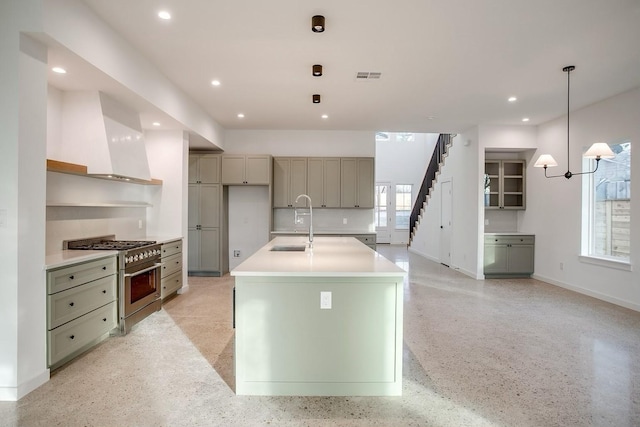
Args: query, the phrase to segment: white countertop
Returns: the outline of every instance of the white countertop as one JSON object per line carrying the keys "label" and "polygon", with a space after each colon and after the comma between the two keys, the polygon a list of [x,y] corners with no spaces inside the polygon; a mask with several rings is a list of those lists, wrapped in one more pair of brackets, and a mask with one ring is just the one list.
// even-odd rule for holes
{"label": "white countertop", "polygon": [[484,234],[487,236],[508,236],[512,235],[519,236],[531,236],[535,235],[533,233],[515,232],[485,232]]}
{"label": "white countertop", "polygon": [[[314,236],[319,235],[372,235],[377,233],[375,231],[341,230],[323,230],[319,231],[314,229]],[[277,230],[269,232],[273,235],[308,235],[308,230]]]}
{"label": "white countertop", "polygon": [[304,252],[270,251],[273,246],[280,245],[291,245],[308,244],[307,236],[276,237],[230,272],[232,276],[268,276],[275,277],[279,276],[318,277],[390,277],[405,276],[406,272],[402,269],[353,237],[314,237],[313,248],[306,248]]}
{"label": "white countertop", "polygon": [[48,254],[45,257],[45,269],[52,269],[62,267],[76,263],[94,260],[117,255],[119,251],[111,250],[61,250],[57,252]]}
{"label": "white countertop", "polygon": [[[115,250],[61,250],[51,253],[45,255],[45,269],[52,269],[62,267],[76,263],[84,262],[111,256],[116,256],[119,252]],[[118,240],[144,240],[155,241],[160,244],[182,239],[182,237],[170,236],[156,236],[136,237],[130,238],[118,236]]]}

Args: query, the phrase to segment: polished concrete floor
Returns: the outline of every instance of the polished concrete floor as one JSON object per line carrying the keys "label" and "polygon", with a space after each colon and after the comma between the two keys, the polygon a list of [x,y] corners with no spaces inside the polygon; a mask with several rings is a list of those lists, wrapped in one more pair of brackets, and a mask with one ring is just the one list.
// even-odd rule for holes
{"label": "polished concrete floor", "polygon": [[381,246],[379,252],[409,271],[405,291],[403,396],[399,397],[251,397],[234,395],[231,313],[232,278],[190,278],[190,290],[165,304],[164,309],[141,322],[128,336],[112,338],[52,374],[49,382],[17,402],[0,402],[0,426],[441,426],[640,426],[640,314],[531,279],[477,281],[397,247]]}

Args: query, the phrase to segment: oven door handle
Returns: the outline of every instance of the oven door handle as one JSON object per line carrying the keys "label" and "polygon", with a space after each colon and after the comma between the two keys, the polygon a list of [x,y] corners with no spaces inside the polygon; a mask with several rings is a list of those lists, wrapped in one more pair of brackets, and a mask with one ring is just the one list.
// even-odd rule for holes
{"label": "oven door handle", "polygon": [[138,271],[134,273],[126,273],[125,272],[124,277],[131,277],[139,275],[147,272],[160,267],[164,264],[162,263],[155,263],[154,265],[145,269]]}

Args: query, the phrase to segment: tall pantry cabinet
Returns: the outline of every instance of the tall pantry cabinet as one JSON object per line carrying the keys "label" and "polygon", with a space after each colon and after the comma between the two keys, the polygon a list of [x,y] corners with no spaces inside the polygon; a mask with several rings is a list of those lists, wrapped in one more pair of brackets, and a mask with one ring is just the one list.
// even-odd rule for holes
{"label": "tall pantry cabinet", "polygon": [[188,212],[188,275],[201,275],[220,276],[224,269],[224,252],[221,247],[224,233],[223,194],[223,187],[221,183],[221,155],[209,154],[189,154]]}

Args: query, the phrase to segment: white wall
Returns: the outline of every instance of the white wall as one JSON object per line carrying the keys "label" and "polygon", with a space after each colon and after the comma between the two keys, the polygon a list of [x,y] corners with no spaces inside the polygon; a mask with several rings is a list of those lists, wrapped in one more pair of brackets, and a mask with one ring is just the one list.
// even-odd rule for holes
{"label": "white wall", "polygon": [[[539,279],[628,307],[640,311],[640,271],[625,271],[583,262],[579,258],[581,247],[581,226],[582,210],[581,177],[545,179],[543,169],[534,169],[530,163],[527,173],[528,196],[527,207],[522,219],[522,228],[536,233],[535,276]],[[632,248],[631,265],[640,266],[640,153],[635,149],[640,137],[640,89],[635,89],[571,113],[571,156],[570,163],[572,172],[580,171],[582,152],[595,141],[613,142],[628,138],[632,145],[631,169],[632,189],[631,244]],[[539,149],[533,160],[541,153],[551,153],[560,166],[550,170],[549,174],[563,174],[566,170],[566,116],[539,126],[538,138]]]}
{"label": "white wall", "polygon": [[[152,208],[147,208],[147,224],[146,231],[148,236],[163,237],[183,237],[183,265],[188,266],[188,159],[189,137],[187,133],[182,131],[145,131],[145,143],[152,178],[163,180],[162,186],[146,186]],[[187,273],[187,268],[183,268],[183,290],[188,286]]]}
{"label": "white wall", "polygon": [[39,24],[37,0],[25,0],[18,2],[0,2],[0,55],[3,64],[0,68],[0,120],[0,208],[0,239],[3,245],[0,251],[0,269],[2,273],[0,311],[0,400],[16,400],[48,380],[49,374],[46,364],[46,311],[43,270],[45,249],[45,194],[46,86],[47,73],[46,50],[42,45],[20,34],[21,29],[37,29]]}
{"label": "white wall", "polygon": [[286,130],[227,130],[225,134],[225,152],[233,154],[270,154],[274,156],[361,157],[375,157],[375,132],[363,131],[308,131]]}
{"label": "white wall", "polygon": [[[228,194],[229,206],[229,268],[233,269],[263,246],[269,241],[269,232],[270,206],[268,186],[229,186]],[[233,250],[240,250],[240,257],[233,257]]]}
{"label": "white wall", "polygon": [[483,151],[478,141],[478,129],[474,128],[456,136],[446,158],[440,175],[428,203],[411,246],[409,250],[437,262],[440,262],[441,216],[441,188],[442,182],[451,181],[452,199],[451,217],[452,221],[451,230],[451,252],[450,267],[475,278],[481,278],[481,269],[478,265],[480,236],[482,228],[480,226],[482,219],[480,212],[481,202],[480,157],[479,153]]}

